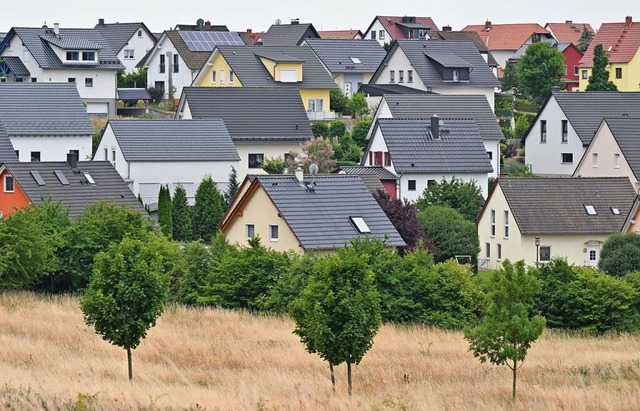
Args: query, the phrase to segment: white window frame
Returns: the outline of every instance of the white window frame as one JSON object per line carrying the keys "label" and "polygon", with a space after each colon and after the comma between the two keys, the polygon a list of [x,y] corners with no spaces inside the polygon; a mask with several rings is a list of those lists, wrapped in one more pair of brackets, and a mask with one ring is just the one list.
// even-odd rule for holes
{"label": "white window frame", "polygon": [[547,121],[545,120],[540,120],[540,143],[546,143],[547,141]]}
{"label": "white window frame", "polygon": [[[15,180],[13,176],[9,175],[5,175],[4,178],[4,184],[3,186],[4,192],[8,193],[12,193],[15,192]],[[7,181],[10,180],[11,180],[12,189],[10,191],[7,187]]]}
{"label": "white window frame", "polygon": [[460,73],[458,69],[453,69],[452,72],[452,81],[455,82],[459,82],[460,80]]}
{"label": "white window frame", "polygon": [[398,73],[398,83],[404,83],[404,70],[399,70]]}
{"label": "white window frame", "polygon": [[[279,226],[276,224],[271,224],[273,225],[269,225],[269,233],[270,241],[273,242],[278,242],[279,240]],[[275,230],[275,237],[274,234],[274,228]]]}
{"label": "white window frame", "polygon": [[385,40],[385,30],[383,29],[378,31],[378,38],[381,40]]}
{"label": "white window frame", "polygon": [[[246,224],[245,227],[245,232],[247,239],[248,240],[249,240],[255,237],[255,224]],[[250,234],[251,232],[251,236]]]}
{"label": "white window frame", "polygon": [[[552,257],[551,256],[551,247],[550,245],[546,245],[542,246],[542,244],[539,248],[539,261],[545,263],[550,262]],[[548,254],[549,258],[547,259],[542,259],[542,253],[543,249],[547,249],[549,250]]]}
{"label": "white window frame", "polygon": [[598,153],[592,153],[592,168],[598,168]]}
{"label": "white window frame", "polygon": [[219,70],[219,82],[220,84],[224,84],[225,82],[225,70]]}
{"label": "white window frame", "polygon": [[390,70],[389,73],[389,83],[395,83],[395,70]]}
{"label": "white window frame", "polygon": [[508,210],[504,210],[504,238],[507,239],[509,238],[509,212]]}
{"label": "white window frame", "polygon": [[[417,181],[415,180],[408,180],[407,190],[410,191],[416,191],[417,189]],[[413,188],[411,188],[411,186],[413,183]]]}
{"label": "white window frame", "polygon": [[93,79],[92,77],[88,77],[86,78],[85,79],[85,87],[88,88],[93,88]]}
{"label": "white window frame", "polygon": [[136,58],[134,56],[135,54],[134,49],[125,49],[124,52],[124,59],[129,60]]}
{"label": "white window frame", "polygon": [[619,169],[620,167],[620,155],[619,153],[615,153],[614,156],[614,167],[615,169]]}
{"label": "white window frame", "polygon": [[213,84],[217,83],[217,72],[216,70],[212,70],[211,73],[211,81]]}
{"label": "white window frame", "polygon": [[311,112],[323,112],[323,100],[321,99],[309,99],[308,102],[308,111]]}
{"label": "white window frame", "polygon": [[407,70],[407,83],[413,83],[413,70]]}
{"label": "white window frame", "polygon": [[490,220],[491,228],[490,235],[491,237],[495,237],[496,229],[496,213],[494,209],[490,210]]}

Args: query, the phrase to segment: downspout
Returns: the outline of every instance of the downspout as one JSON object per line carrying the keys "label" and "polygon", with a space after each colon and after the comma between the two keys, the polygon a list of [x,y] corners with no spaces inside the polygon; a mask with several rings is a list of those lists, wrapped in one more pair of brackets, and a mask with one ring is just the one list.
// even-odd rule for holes
{"label": "downspout", "polygon": [[402,200],[401,189],[401,182],[403,175],[404,174],[398,174],[397,187],[397,199]]}

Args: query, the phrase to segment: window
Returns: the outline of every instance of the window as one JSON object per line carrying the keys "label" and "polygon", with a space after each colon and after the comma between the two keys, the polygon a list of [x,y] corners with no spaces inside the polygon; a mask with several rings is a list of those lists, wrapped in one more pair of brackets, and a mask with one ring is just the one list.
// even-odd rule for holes
{"label": "window", "polygon": [[108,161],[108,148],[105,147],[104,150],[104,160],[107,161]]}
{"label": "window", "polygon": [[615,207],[611,207],[612,214],[615,215],[619,215],[621,214],[620,209]]}
{"label": "window", "polygon": [[489,160],[491,161],[493,157],[493,153],[491,151],[487,151],[487,155]]}
{"label": "window", "polygon": [[509,211],[504,210],[504,237],[507,238],[509,237]]}
{"label": "window", "polygon": [[22,77],[16,77],[15,79],[15,83],[16,82],[20,83],[25,81],[24,80]]}
{"label": "window", "polygon": [[353,217],[349,217],[349,218],[352,223],[360,233],[370,233],[371,231],[365,221],[362,217],[358,217],[352,216]]}
{"label": "window", "polygon": [[459,82],[459,71],[458,69],[454,69],[452,72],[452,80],[455,82]]}
{"label": "window", "polygon": [[211,81],[212,83],[216,83],[216,76],[217,72],[216,70],[212,70],[211,73]]}
{"label": "window", "polygon": [[584,205],[585,209],[588,215],[597,215],[597,212],[594,206],[592,205]]}
{"label": "window", "polygon": [[412,83],[413,81],[413,70],[408,70],[407,73],[407,81],[408,83]]}
{"label": "window", "polygon": [[270,237],[270,241],[278,241],[279,237],[279,230],[278,225],[270,225],[269,227]]}
{"label": "window", "polygon": [[384,152],[384,165],[387,166],[391,166],[391,156],[389,152]]}
{"label": "window", "polygon": [[13,177],[9,175],[5,175],[4,178],[4,192],[14,192],[14,186],[15,186]]}
{"label": "window", "polygon": [[542,143],[546,143],[547,139],[547,135],[546,120],[541,120],[540,123],[540,142]]}
{"label": "window", "polygon": [[598,166],[598,153],[593,153],[592,156],[592,166],[593,168],[597,168]]}
{"label": "window", "polygon": [[95,61],[95,52],[93,51],[85,51],[83,52],[82,53],[82,60],[85,61]]}
{"label": "window", "polygon": [[20,151],[19,150],[15,150],[15,154],[18,159],[19,159],[20,156],[19,155]]}
{"label": "window", "polygon": [[394,83],[395,81],[395,72],[394,70],[390,70],[389,73],[389,81],[390,83]]}
{"label": "window", "polygon": [[173,73],[178,73],[179,71],[179,56],[178,54],[174,54],[173,57],[173,69],[172,67]]}
{"label": "window", "polygon": [[374,165],[379,166],[381,166],[383,163],[383,152],[381,151],[376,151],[374,157]]}
{"label": "window", "polygon": [[562,120],[561,123],[562,143],[567,143],[568,141],[568,121],[566,120]]}
{"label": "window", "polygon": [[564,65],[564,74],[566,77],[567,73],[567,65]]}
{"label": "window", "polygon": [[489,259],[491,256],[491,247],[490,243],[485,243],[485,254],[487,259]]}
{"label": "window", "polygon": [[622,68],[616,68],[615,71],[615,78],[617,79],[621,79],[622,77]]}
{"label": "window", "polygon": [[371,31],[371,39],[375,40],[376,38],[376,31],[374,30],[375,31]]}
{"label": "window", "polygon": [[579,68],[578,66],[574,66],[574,75],[577,76],[579,75]]}
{"label": "window", "polygon": [[112,162],[114,167],[116,166],[116,149],[114,148],[112,148],[111,153],[112,154],[111,159]]}
{"label": "window", "polygon": [[562,153],[562,163],[565,164],[572,164],[573,162],[573,153]]}
{"label": "window", "polygon": [[142,36],[142,30],[138,30],[137,35],[140,39]]}
{"label": "window", "polygon": [[31,82],[35,83],[36,81],[37,83],[37,78],[33,77],[32,79],[31,77]]}
{"label": "window", "polygon": [[498,243],[497,246],[497,260],[501,260],[502,258],[502,249],[501,244]]}
{"label": "window", "polygon": [[432,179],[428,179],[430,180],[427,180],[427,188],[432,188],[436,184],[436,180]]}
{"label": "window", "polygon": [[85,78],[85,87],[89,88],[93,87],[93,78]]}
{"label": "window", "polygon": [[378,35],[378,36],[380,40],[384,40],[385,38],[385,30],[379,30]]}
{"label": "window", "polygon": [[41,161],[41,153],[38,151],[33,151],[31,152],[30,161],[33,162],[37,162]]}
{"label": "window", "polygon": [[350,57],[350,61],[351,60],[353,64],[362,64],[360,59],[356,57]]}
{"label": "window", "polygon": [[164,54],[160,54],[159,73],[165,73],[166,67],[166,57]]}
{"label": "window", "polygon": [[614,154],[614,168],[619,169],[620,167],[620,154]]}
{"label": "window", "polygon": [[582,79],[588,79],[588,71],[586,70],[582,70]]}
{"label": "window", "polygon": [[156,88],[160,89],[164,91],[165,89],[165,82],[163,81],[155,81],[155,88]]}
{"label": "window", "polygon": [[255,235],[255,228],[254,224],[247,224],[246,227],[246,231],[247,239],[250,239],[254,237]]}
{"label": "window", "polygon": [[541,246],[539,249],[539,260],[542,262],[549,262],[551,261],[551,257],[550,246]]}
{"label": "window", "polygon": [[248,157],[248,164],[249,168],[260,168],[260,166],[264,159],[264,154],[262,153],[257,153],[253,154],[249,154]]}
{"label": "window", "polygon": [[229,70],[229,83],[234,83],[234,72],[231,70]]}
{"label": "window", "polygon": [[125,49],[124,52],[124,59],[134,59],[134,50],[130,49]]}
{"label": "window", "polygon": [[74,83],[76,82],[76,78],[68,78],[68,82],[70,83]]}
{"label": "window", "polygon": [[398,75],[399,73],[399,81],[397,82],[402,83],[404,82],[404,70],[399,70]]}
{"label": "window", "polygon": [[308,102],[308,111],[313,112],[322,112],[323,110],[323,100],[321,99],[309,99]]}
{"label": "window", "polygon": [[491,228],[491,236],[494,237],[495,237],[496,229],[496,214],[495,210],[491,210],[490,218]]}
{"label": "window", "polygon": [[79,61],[79,52],[77,51],[67,51],[66,54],[66,60],[69,61]]}
{"label": "window", "polygon": [[408,191],[415,191],[416,189],[416,180],[408,180]]}
{"label": "window", "polygon": [[225,72],[224,70],[220,70],[219,73],[219,82],[220,84],[224,84],[225,82]]}
{"label": "window", "polygon": [[597,257],[597,252],[594,250],[590,250],[589,253],[589,260],[592,261],[596,261]]}

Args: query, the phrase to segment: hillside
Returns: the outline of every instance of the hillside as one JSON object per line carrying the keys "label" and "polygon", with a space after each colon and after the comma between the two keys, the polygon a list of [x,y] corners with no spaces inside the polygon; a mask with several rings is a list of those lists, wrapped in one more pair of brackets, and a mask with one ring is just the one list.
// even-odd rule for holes
{"label": "hillside", "polygon": [[[350,401],[346,394],[346,366],[338,367],[338,395],[332,395],[327,365],[316,356],[308,355],[292,332],[293,324],[289,319],[220,310],[192,310],[171,307],[133,355],[134,384],[127,381],[125,351],[103,341],[84,324],[76,299],[71,297],[39,298],[31,294],[3,294],[0,298],[0,407],[4,409],[49,409],[73,409],[72,405],[89,405],[88,409],[156,409],[259,410],[424,410],[511,409],[509,370],[479,363],[467,350],[467,345],[460,333],[450,333],[422,327],[382,327],[372,350],[354,370],[354,397]],[[574,337],[547,332],[533,347],[520,373],[517,409],[538,410],[635,409],[640,402],[640,336]]]}

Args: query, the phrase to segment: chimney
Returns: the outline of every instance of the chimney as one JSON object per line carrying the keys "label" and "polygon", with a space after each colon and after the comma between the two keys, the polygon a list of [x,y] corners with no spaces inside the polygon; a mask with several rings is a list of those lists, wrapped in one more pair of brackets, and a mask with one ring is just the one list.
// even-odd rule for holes
{"label": "chimney", "polygon": [[77,154],[73,152],[69,152],[68,154],[67,152],[67,162],[71,169],[76,169],[77,167],[77,160],[78,162]]}
{"label": "chimney", "polygon": [[247,34],[252,34],[252,29],[248,28],[250,29],[246,29]]}
{"label": "chimney", "polygon": [[298,25],[299,23],[299,18],[295,18],[297,19],[291,19],[291,25]]}
{"label": "chimney", "polygon": [[104,18],[100,18],[98,21],[98,25],[101,26],[102,26],[106,23],[105,22]]}
{"label": "chimney", "polygon": [[625,26],[630,26],[632,23],[632,16],[626,16],[625,21]]}
{"label": "chimney", "polygon": [[430,128],[431,130],[432,137],[435,141],[440,139],[439,121],[439,117],[436,113],[430,118],[431,124]]}
{"label": "chimney", "polygon": [[571,20],[565,20],[565,24],[571,24],[574,22]]}
{"label": "chimney", "polygon": [[485,25],[485,29],[489,29],[491,26],[491,21],[487,20],[486,19]]}
{"label": "chimney", "polygon": [[300,183],[302,183],[304,178],[304,175],[303,170],[301,166],[297,166],[296,170],[295,171],[295,176]]}
{"label": "chimney", "polygon": [[55,35],[59,35],[59,25],[60,27],[59,23],[54,23],[54,33]]}
{"label": "chimney", "polygon": [[211,28],[211,23],[208,19],[207,21],[205,21],[204,25],[204,29],[206,30],[210,30]]}
{"label": "chimney", "polygon": [[442,31],[446,32],[450,32],[452,31],[452,27],[448,25],[442,27]]}

